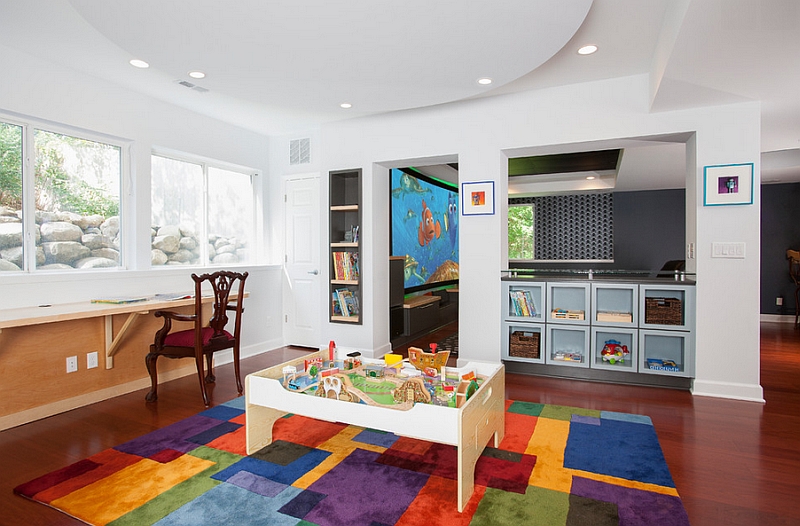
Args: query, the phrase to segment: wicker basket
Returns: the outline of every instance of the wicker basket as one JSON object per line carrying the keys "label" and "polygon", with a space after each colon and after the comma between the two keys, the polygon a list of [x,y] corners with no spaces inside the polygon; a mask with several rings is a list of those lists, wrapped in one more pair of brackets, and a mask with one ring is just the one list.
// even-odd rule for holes
{"label": "wicker basket", "polygon": [[540,359],[539,332],[515,331],[510,334],[509,356],[533,359]]}
{"label": "wicker basket", "polygon": [[647,297],[645,300],[645,323],[649,324],[672,325],[682,325],[682,301],[677,298],[669,298]]}

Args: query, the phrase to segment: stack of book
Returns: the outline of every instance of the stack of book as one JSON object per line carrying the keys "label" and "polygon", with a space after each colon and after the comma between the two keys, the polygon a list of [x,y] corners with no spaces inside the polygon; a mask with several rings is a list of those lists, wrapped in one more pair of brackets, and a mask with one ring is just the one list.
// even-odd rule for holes
{"label": "stack of book", "polygon": [[339,251],[333,252],[334,272],[334,280],[357,281],[359,278],[359,271],[358,252],[350,252]]}
{"label": "stack of book", "polygon": [[511,290],[509,293],[510,299],[516,316],[536,317],[537,314],[533,299],[530,291],[524,290]]}
{"label": "stack of book", "polygon": [[349,289],[344,288],[333,291],[332,296],[333,314],[336,316],[342,316],[347,317],[359,315],[359,306],[357,297]]}

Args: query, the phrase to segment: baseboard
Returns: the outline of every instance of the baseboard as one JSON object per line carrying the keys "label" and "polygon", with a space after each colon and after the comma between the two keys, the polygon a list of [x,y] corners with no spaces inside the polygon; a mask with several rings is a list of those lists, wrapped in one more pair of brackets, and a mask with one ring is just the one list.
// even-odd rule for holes
{"label": "baseboard", "polygon": [[[75,409],[149,387],[150,381],[149,376],[140,379],[95,391],[74,397],[47,404],[16,413],[0,417],[0,431]],[[197,373],[194,364],[169,371],[159,372],[159,382],[165,382]]]}
{"label": "baseboard", "polygon": [[757,384],[743,384],[727,382],[720,382],[695,379],[692,386],[691,391],[694,396],[702,396],[754,402],[765,403],[763,395],[763,388]]}
{"label": "baseboard", "polygon": [[795,316],[793,315],[762,314],[760,314],[760,321],[768,323],[785,323],[794,324],[795,320]]}
{"label": "baseboard", "polygon": [[[44,405],[0,417],[0,431],[21,425],[112,398],[150,387],[150,380],[149,375],[139,379]],[[167,371],[159,372],[159,384],[187,376],[197,374],[195,366],[191,364],[186,366]],[[279,341],[274,345],[255,345],[240,349],[241,359],[254,356],[282,346]],[[233,362],[233,351],[223,351],[216,354],[214,358],[215,366],[224,365]]]}

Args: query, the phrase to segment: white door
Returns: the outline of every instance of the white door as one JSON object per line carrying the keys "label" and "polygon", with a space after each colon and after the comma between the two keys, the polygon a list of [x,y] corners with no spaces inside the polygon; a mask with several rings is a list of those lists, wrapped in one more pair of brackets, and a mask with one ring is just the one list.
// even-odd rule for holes
{"label": "white door", "polygon": [[285,285],[284,302],[284,344],[312,347],[319,347],[322,343],[320,339],[320,322],[324,308],[321,301],[319,255],[321,212],[319,200],[319,175],[288,176],[285,180],[285,250],[284,281]]}

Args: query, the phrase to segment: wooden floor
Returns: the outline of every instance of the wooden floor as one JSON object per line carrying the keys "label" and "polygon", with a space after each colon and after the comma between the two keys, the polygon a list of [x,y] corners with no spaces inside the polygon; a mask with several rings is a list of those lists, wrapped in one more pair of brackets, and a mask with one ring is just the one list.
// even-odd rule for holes
{"label": "wooden floor", "polygon": [[[513,399],[650,415],[654,423],[673,478],[694,526],[742,525],[753,526],[800,524],[800,343],[800,332],[788,324],[763,324],[761,337],[762,381],[767,404],[695,397],[684,391],[594,383],[507,374],[507,397]],[[160,386],[157,404],[145,404],[143,390],[35,422],[0,433],[0,456],[3,468],[0,486],[0,524],[11,526],[83,524],[76,520],[12,494],[12,489],[18,484],[204,410],[195,377],[186,377]],[[243,375],[303,354],[303,350],[286,348],[242,361]],[[231,365],[218,368],[217,383],[210,395],[214,404],[226,401],[236,396]],[[446,335],[446,330],[415,343],[422,348]]]}

